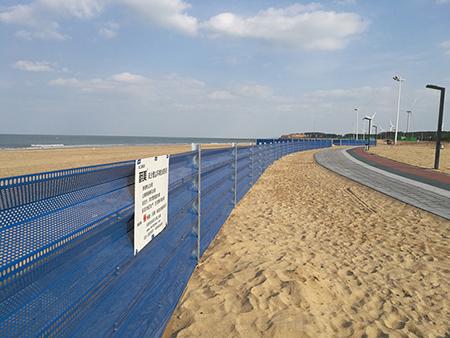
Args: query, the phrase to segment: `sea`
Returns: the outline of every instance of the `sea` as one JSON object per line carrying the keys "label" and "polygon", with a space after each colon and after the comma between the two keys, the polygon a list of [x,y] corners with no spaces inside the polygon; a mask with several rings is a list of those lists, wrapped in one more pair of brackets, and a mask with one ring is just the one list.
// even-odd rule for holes
{"label": "sea", "polygon": [[17,148],[61,148],[65,147],[108,146],[152,145],[184,144],[197,143],[209,144],[226,143],[245,143],[254,142],[256,139],[244,138],[209,138],[187,137],[161,137],[139,136],[97,136],[91,135],[87,136],[83,135],[47,135],[13,134],[0,134],[0,149]]}

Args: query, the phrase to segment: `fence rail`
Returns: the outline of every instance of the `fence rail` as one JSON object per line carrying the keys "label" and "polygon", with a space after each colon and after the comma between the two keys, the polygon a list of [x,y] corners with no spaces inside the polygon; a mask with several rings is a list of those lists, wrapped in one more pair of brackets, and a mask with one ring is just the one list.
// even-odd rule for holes
{"label": "fence rail", "polygon": [[216,235],[234,207],[238,203],[271,163],[283,156],[295,152],[332,146],[332,140],[304,140],[291,142],[259,144],[251,147],[236,147],[213,150],[198,150],[170,156],[168,222],[166,229],[134,258],[133,251],[134,175],[134,161],[123,162],[0,179],[0,331],[3,336],[112,336],[117,335],[138,336],[160,336],[164,329],[199,259]]}

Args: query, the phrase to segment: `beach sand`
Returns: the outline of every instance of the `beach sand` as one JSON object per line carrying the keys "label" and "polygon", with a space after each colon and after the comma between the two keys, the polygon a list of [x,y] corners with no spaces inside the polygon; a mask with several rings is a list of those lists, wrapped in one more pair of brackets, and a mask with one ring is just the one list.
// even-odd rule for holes
{"label": "beach sand", "polygon": [[[167,154],[173,154],[191,151],[191,145],[183,145],[161,145],[139,146],[92,147],[61,148],[55,149],[22,149],[0,150],[0,177],[5,177],[71,168],[123,161]],[[201,146],[205,149],[226,147],[231,146],[226,144],[206,144]]]}
{"label": "beach sand", "polygon": [[434,337],[450,334],[450,245],[450,222],[392,199],[321,168],[313,161],[313,151],[290,155],[278,161],[268,169],[233,212],[201,260],[201,264],[194,273],[165,333],[165,337],[334,337]]}
{"label": "beach sand", "polygon": [[[431,169],[434,167],[435,143],[430,142],[412,143],[399,143],[398,146],[382,144],[380,143],[375,147],[370,147],[370,152],[394,160],[425,168],[429,168]],[[440,171],[450,174],[450,143],[445,143],[440,156]]]}

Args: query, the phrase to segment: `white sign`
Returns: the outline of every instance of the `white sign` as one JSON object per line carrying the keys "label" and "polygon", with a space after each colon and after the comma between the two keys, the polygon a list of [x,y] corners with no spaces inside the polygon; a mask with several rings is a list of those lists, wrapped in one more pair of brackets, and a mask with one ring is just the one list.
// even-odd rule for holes
{"label": "white sign", "polygon": [[168,196],[169,168],[169,154],[161,156],[136,160],[135,171],[135,207],[134,230],[134,254],[136,255],[141,250],[167,226]]}

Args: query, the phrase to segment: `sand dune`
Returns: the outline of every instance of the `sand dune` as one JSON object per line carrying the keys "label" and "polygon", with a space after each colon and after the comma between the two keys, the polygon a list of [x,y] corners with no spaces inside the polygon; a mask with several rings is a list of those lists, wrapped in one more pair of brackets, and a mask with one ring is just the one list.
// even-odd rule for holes
{"label": "sand dune", "polygon": [[450,251],[449,246],[450,222],[404,204],[331,173],[315,164],[311,152],[290,155],[272,165],[234,211],[204,256],[200,266],[194,273],[164,336],[191,337],[381,337],[388,335],[392,337],[434,337],[450,334],[450,285]]}

